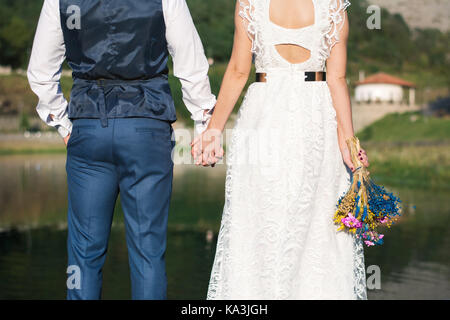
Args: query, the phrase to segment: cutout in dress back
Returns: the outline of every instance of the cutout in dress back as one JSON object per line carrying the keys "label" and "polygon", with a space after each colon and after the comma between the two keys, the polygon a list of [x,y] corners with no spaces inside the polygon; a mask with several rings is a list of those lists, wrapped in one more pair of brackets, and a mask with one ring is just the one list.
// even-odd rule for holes
{"label": "cutout in dress back", "polygon": [[[313,0],[269,0],[269,22],[280,29],[280,32],[289,32],[306,31],[307,29],[315,24],[315,8]],[[289,63],[294,64],[302,63],[311,58],[311,51],[308,49],[296,44],[290,43],[283,43],[281,44],[276,44],[275,49],[281,57]]]}

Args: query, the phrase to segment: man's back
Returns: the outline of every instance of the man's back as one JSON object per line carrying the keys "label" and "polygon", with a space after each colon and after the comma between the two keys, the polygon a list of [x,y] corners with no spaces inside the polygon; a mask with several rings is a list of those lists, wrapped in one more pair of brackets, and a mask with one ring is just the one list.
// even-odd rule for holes
{"label": "man's back", "polygon": [[[38,114],[48,125],[56,127],[61,137],[66,137],[72,128],[71,120],[79,118],[100,118],[103,126],[107,126],[107,118],[130,117],[147,117],[172,122],[176,120],[176,113],[168,80],[167,63],[169,52],[173,59],[173,74],[181,80],[183,95],[183,100],[196,123],[197,131],[204,129],[204,122],[210,116],[204,114],[204,110],[210,110],[215,104],[215,97],[211,94],[208,76],[208,63],[200,40],[185,0],[45,0],[37,28],[28,70],[28,78],[32,89],[39,97]],[[68,107],[60,87],[61,65],[66,58],[73,71],[74,82]]]}
{"label": "man's back", "polygon": [[66,49],[66,57],[75,77],[87,79],[148,79],[163,74],[167,74],[167,60],[168,54],[165,33],[165,25],[162,4],[162,0],[112,0],[108,1],[94,0],[59,0],[60,4],[61,23]]}

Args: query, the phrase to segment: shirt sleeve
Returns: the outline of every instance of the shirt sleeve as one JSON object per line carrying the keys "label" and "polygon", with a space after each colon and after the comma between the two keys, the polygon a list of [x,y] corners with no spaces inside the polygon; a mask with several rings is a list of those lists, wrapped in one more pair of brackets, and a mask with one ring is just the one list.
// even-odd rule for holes
{"label": "shirt sleeve", "polygon": [[72,123],[68,117],[67,102],[63,95],[60,83],[62,64],[65,59],[65,46],[60,21],[59,4],[59,0],[45,0],[40,15],[35,35],[30,59],[27,71],[27,75],[30,86],[33,92],[38,96],[39,100],[36,110],[39,116],[47,125],[55,127],[62,137],[66,137],[72,130]]}
{"label": "shirt sleeve", "polygon": [[[166,36],[169,52],[173,60],[173,74],[180,80],[182,87],[183,101],[191,114],[191,118],[195,121],[196,132],[200,133],[206,128],[206,124],[212,115],[212,110],[216,103],[216,98],[211,92],[210,84],[208,74],[209,64],[205,55],[203,46],[194,24],[188,7],[185,0],[163,0],[163,5],[164,17],[166,25]],[[210,110],[207,114],[203,114],[205,110]]]}

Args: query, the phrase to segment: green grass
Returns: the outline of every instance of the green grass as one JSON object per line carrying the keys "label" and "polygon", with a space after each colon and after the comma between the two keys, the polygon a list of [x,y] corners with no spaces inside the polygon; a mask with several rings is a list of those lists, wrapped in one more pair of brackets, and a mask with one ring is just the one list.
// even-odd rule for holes
{"label": "green grass", "polygon": [[[371,164],[369,168],[372,177],[376,183],[387,184],[393,186],[397,186],[413,188],[430,189],[443,189],[450,190],[450,167],[447,165],[438,165],[431,163],[427,165],[411,165],[395,160],[384,161],[371,160]],[[369,158],[372,151],[368,148]]]}
{"label": "green grass", "polygon": [[58,148],[47,148],[35,149],[31,148],[27,149],[27,148],[23,149],[15,148],[3,148],[0,144],[0,156],[16,155],[21,154],[57,154],[66,153],[67,151],[68,150],[64,147]]}
{"label": "green grass", "polygon": [[370,163],[369,170],[375,181],[382,184],[423,188],[450,189],[450,119],[423,116],[418,112],[409,112],[402,114],[390,114],[357,133],[356,136],[360,139],[362,148],[367,151]]}
{"label": "green grass", "polygon": [[440,118],[422,115],[418,110],[417,112],[397,113],[392,113],[379,120],[362,130],[357,134],[361,141],[369,142],[413,142],[422,141],[426,142],[437,141],[450,141],[450,118]]}

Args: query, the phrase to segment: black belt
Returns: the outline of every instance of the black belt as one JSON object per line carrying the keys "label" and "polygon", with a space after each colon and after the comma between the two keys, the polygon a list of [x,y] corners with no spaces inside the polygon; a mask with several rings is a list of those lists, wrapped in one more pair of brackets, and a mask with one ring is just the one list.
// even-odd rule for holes
{"label": "black belt", "polygon": [[[305,81],[326,81],[326,72],[322,71],[318,71],[320,72],[304,72],[305,76]],[[256,82],[266,82],[266,77],[267,73],[256,73]]]}

